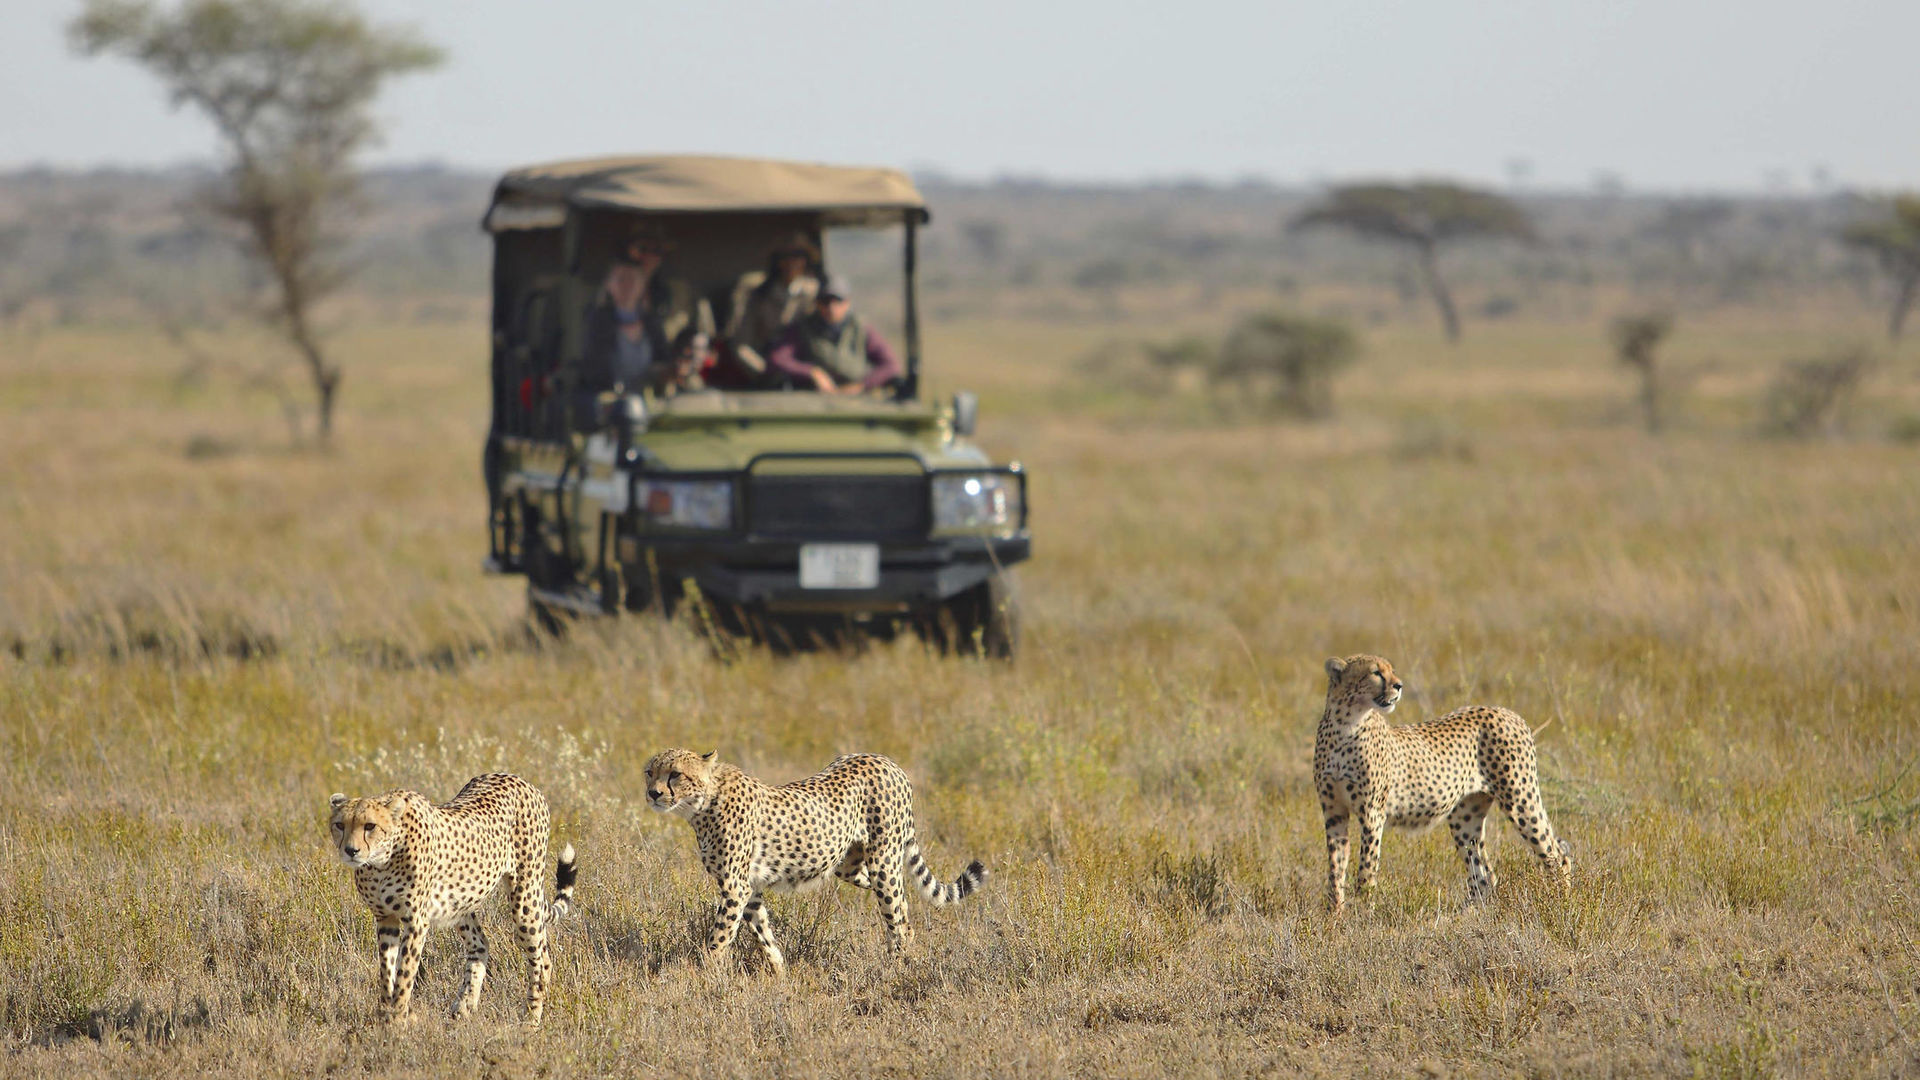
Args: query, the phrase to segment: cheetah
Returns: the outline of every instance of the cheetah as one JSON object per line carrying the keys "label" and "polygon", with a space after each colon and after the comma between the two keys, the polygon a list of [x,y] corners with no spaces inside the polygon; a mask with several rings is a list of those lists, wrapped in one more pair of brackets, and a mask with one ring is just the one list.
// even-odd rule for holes
{"label": "cheetah", "polygon": [[1403,685],[1386,659],[1364,654],[1324,662],[1329,684],[1325,711],[1316,736],[1314,771],[1328,842],[1328,906],[1336,913],[1344,907],[1349,817],[1359,820],[1360,840],[1355,892],[1363,892],[1374,885],[1384,827],[1425,828],[1445,817],[1467,868],[1470,903],[1490,897],[1496,878],[1483,850],[1484,826],[1489,807],[1496,802],[1561,888],[1569,884],[1571,863],[1566,845],[1556,837],[1540,797],[1533,732],[1519,715],[1500,707],[1468,706],[1416,726],[1391,726],[1384,718],[1398,703]]}
{"label": "cheetah", "polygon": [[911,787],[905,772],[892,760],[872,753],[839,756],[818,774],[778,787],[769,786],[712,753],[703,755],[677,748],[660,751],[646,767],[647,798],[653,809],[685,818],[694,828],[704,869],[716,879],[720,890],[703,964],[712,968],[734,941],[744,918],[775,975],[785,973],[785,960],[771,933],[761,894],[767,890],[796,891],[823,885],[828,874],[874,893],[888,932],[890,952],[900,953],[912,936],[907,922],[906,879],[910,877],[922,896],[934,905],[956,904],[978,890],[988,873],[976,860],[951,884],[937,882],[923,860],[915,832]]}
{"label": "cheetah", "polygon": [[559,855],[554,902],[547,904],[542,885],[549,834],[550,812],[543,794],[518,776],[498,772],[469,779],[450,803],[438,806],[417,792],[394,791],[376,797],[353,799],[339,793],[331,795],[331,831],[337,854],[353,869],[357,890],[374,914],[380,962],[380,1002],[389,1019],[411,1020],[411,998],[427,932],[450,924],[457,930],[466,949],[467,975],[451,1015],[466,1017],[478,1002],[489,955],[478,912],[504,879],[511,879],[517,939],[529,958],[528,1023],[540,1023],[552,970],[548,946],[548,925],[571,908],[577,871],[571,843]]}

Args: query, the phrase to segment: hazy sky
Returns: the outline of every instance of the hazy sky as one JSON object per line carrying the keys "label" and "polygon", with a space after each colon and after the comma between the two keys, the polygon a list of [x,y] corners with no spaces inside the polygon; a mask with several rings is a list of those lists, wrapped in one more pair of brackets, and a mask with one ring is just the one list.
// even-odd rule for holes
{"label": "hazy sky", "polygon": [[[486,167],[617,152],[705,151],[934,168],[973,177],[1010,173],[1072,179],[1262,176],[1287,182],[1365,175],[1447,175],[1503,182],[1513,160],[1531,163],[1532,184],[1582,188],[1604,170],[1641,189],[1758,188],[1784,179],[1804,190],[1818,167],[1843,184],[1920,187],[1920,144],[1912,111],[1920,97],[1920,4],[1907,0],[1320,0],[1316,3],[1088,0],[971,3],[568,0],[366,0],[362,8],[381,21],[411,24],[450,51],[444,70],[395,83],[380,103],[389,136],[372,160]],[[6,0],[0,44],[0,166],[172,163],[209,157],[213,134],[195,115],[168,110],[151,79],[125,60],[74,58],[62,31],[78,0]]]}

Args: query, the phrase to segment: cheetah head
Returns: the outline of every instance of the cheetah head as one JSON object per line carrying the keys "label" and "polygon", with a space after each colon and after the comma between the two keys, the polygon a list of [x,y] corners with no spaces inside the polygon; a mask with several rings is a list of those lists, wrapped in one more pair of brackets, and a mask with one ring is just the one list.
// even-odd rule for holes
{"label": "cheetah head", "polygon": [[331,834],[336,852],[348,866],[355,868],[382,868],[389,862],[401,837],[400,808],[388,797],[350,799],[344,794],[336,793],[331,796]]}
{"label": "cheetah head", "polygon": [[1370,708],[1385,714],[1392,713],[1400,698],[1403,685],[1387,660],[1376,656],[1360,654],[1343,659],[1331,658],[1324,663],[1329,680],[1327,702],[1329,711],[1354,715],[1363,713]]}
{"label": "cheetah head", "polygon": [[717,790],[714,774],[717,762],[717,751],[701,755],[685,749],[671,748],[660,752],[651,759],[646,768],[646,791],[649,805],[657,811],[676,814],[690,818],[708,807]]}

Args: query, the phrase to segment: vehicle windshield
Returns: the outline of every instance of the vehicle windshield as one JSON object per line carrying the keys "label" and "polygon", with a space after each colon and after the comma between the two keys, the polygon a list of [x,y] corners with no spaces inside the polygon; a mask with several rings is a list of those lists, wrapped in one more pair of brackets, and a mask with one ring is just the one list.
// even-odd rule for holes
{"label": "vehicle windshield", "polygon": [[912,243],[909,226],[823,229],[817,215],[794,213],[640,215],[626,212],[581,211],[571,254],[563,228],[496,232],[495,292],[496,424],[503,433],[551,439],[602,424],[607,396],[639,393],[656,399],[703,391],[750,394],[813,393],[895,400],[914,397],[915,341],[908,268]]}

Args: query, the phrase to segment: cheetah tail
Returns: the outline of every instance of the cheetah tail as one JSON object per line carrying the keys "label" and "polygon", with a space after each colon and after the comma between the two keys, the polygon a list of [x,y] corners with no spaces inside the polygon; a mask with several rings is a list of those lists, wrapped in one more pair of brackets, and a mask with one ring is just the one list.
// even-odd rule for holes
{"label": "cheetah tail", "polygon": [[972,861],[962,873],[950,884],[936,881],[932,872],[923,859],[916,837],[910,834],[906,842],[906,872],[926,900],[935,905],[955,904],[965,899],[982,886],[988,874],[987,868],[977,860]]}
{"label": "cheetah tail", "polygon": [[573,845],[569,842],[559,855],[556,876],[556,889],[554,899],[549,908],[549,922],[569,913],[573,905],[575,884],[577,879],[577,869]]}

